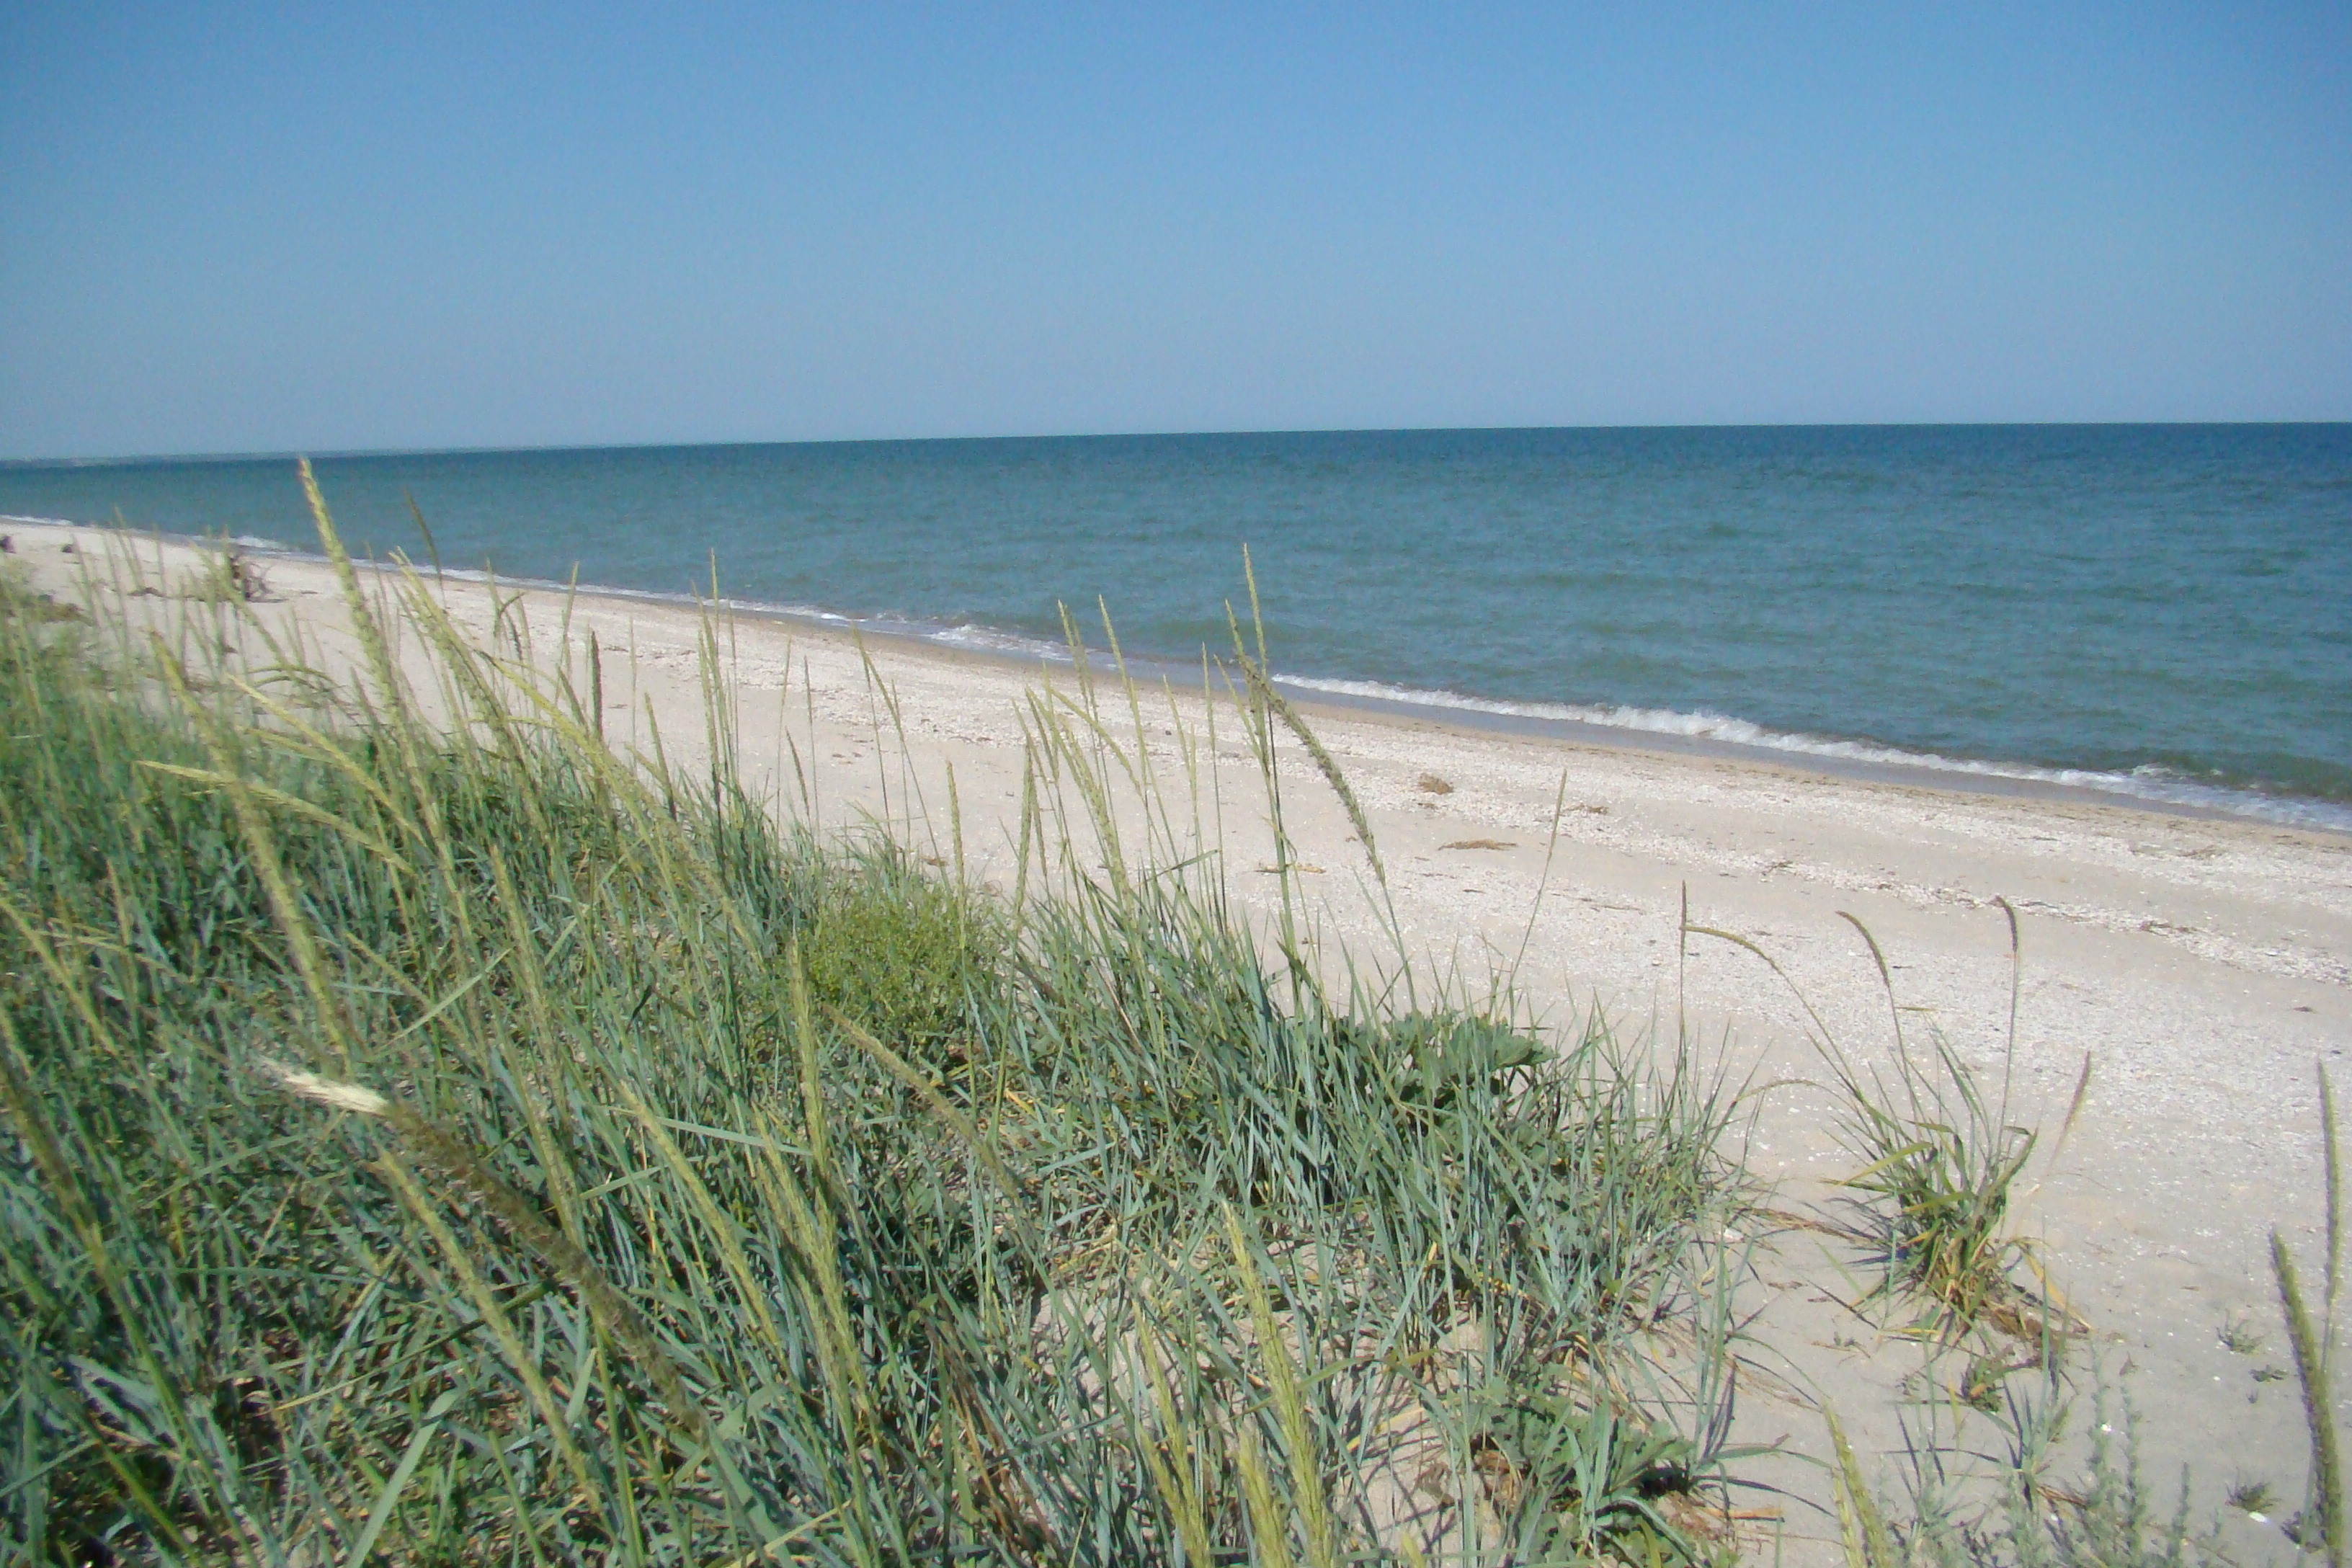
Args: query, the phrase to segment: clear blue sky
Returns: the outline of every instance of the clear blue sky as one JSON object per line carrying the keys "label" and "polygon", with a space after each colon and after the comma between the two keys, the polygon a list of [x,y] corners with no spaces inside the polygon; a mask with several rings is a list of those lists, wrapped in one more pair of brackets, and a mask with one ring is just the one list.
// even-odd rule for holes
{"label": "clear blue sky", "polygon": [[2352,418],[2352,5],[1528,6],[655,7],[0,4],[0,457],[1201,429],[1651,423]]}

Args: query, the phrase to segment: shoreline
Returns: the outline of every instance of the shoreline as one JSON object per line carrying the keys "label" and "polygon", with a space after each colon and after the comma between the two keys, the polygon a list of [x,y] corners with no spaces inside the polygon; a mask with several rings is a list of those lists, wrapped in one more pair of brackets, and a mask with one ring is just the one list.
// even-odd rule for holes
{"label": "shoreline", "polygon": [[[1272,683],[1306,712],[1430,725],[1472,735],[1526,738],[1640,755],[1701,758],[1817,777],[1964,795],[2104,806],[2195,820],[2250,823],[2338,840],[2352,839],[2352,803],[2182,780],[2177,788],[2220,798],[2184,798],[2132,787],[2132,775],[2043,764],[1921,753],[1872,741],[1782,731],[1722,714],[1616,707],[1599,710],[1642,713],[1686,727],[1609,722],[1569,711],[1577,706],[1382,688],[1385,683],[1286,674],[1276,670]],[[857,616],[818,607],[522,576],[498,576],[476,568],[447,568],[409,562],[419,574],[466,583],[698,611],[711,609],[816,632],[864,637],[1028,672],[1042,665],[1070,668],[1073,658],[1057,644],[985,627],[959,627],[891,616]],[[193,549],[217,548],[213,539],[2,513],[0,526],[84,530]],[[1199,680],[1199,668],[1147,654],[1126,659],[1128,671],[1149,681],[1165,678],[1183,690]],[[228,543],[257,559],[324,566],[325,556],[276,541],[233,537]],[[1089,648],[1090,668],[1098,676],[1117,676],[1118,665],[1099,650]],[[1751,742],[1706,731],[1718,727],[1747,729],[1774,739]],[[393,563],[354,560],[363,568],[394,572]]]}

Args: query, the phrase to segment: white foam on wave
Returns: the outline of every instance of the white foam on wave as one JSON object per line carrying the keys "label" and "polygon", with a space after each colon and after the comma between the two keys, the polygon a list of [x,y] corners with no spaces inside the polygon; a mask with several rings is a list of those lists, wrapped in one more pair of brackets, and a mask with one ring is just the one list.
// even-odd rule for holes
{"label": "white foam on wave", "polygon": [[1075,662],[1066,645],[978,625],[966,624],[929,629],[919,634],[927,641],[951,647],[1046,660],[1065,664]]}
{"label": "white foam on wave", "polygon": [[1279,675],[1276,681],[1286,687],[1339,697],[1503,717],[1575,724],[1713,742],[1743,748],[1940,773],[2093,790],[2154,803],[2220,811],[2291,826],[2352,833],[2352,807],[2324,801],[2273,795],[2194,780],[2160,766],[2147,765],[2126,772],[2054,767],[1962,758],[1801,732],[1773,730],[1746,720],[1703,710],[1688,711],[1626,706],[1510,701],[1365,681]]}

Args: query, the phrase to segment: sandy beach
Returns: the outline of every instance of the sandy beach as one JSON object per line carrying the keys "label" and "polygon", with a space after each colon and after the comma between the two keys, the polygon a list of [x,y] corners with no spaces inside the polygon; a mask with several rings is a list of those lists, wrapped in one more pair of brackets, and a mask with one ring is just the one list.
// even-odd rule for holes
{"label": "sandy beach", "polygon": [[[2037,1156],[2015,1221],[2090,1335],[2073,1361],[2087,1418],[2094,1365],[2142,1411],[2144,1466],[2167,1501],[2183,1461],[2194,1465],[2201,1518],[2232,1482],[2266,1479],[2290,1512],[2303,1488],[2306,1438],[2294,1383],[2256,1377],[2289,1363],[2266,1253],[2274,1225],[2306,1258],[2325,1246],[2315,1061],[2336,1066],[2352,1030],[2352,838],[2089,798],[2001,794],[1837,776],[1762,758],[1696,755],[1494,731],[1329,704],[1300,709],[1360,801],[1386,877],[1385,894],[1339,801],[1297,742],[1283,742],[1282,801],[1315,928],[1368,974],[1404,962],[1479,995],[1507,975],[1535,1016],[1559,1026],[1600,1009],[1631,1050],[1673,1049],[1679,1033],[1745,1100],[1748,1165],[1788,1215],[1829,1215],[1854,1160],[1836,1144],[1807,1010],[1861,1063],[1885,1058],[1896,1017],[1916,1042],[1937,1028],[1995,1090],[2011,1071],[2013,1120],[2041,1127],[2045,1156],[2089,1058],[2084,1112],[2054,1163]],[[689,775],[706,755],[704,631],[709,625],[746,776],[831,831],[886,822],[974,881],[1012,886],[1034,705],[1084,702],[1077,670],[740,615],[707,621],[690,605],[503,587],[546,665],[568,660],[581,681],[590,633],[600,649],[606,735]],[[1846,1309],[1872,1282],[1851,1246],[1796,1226],[1758,1239],[1739,1436],[1816,1457],[1826,1449],[1818,1401],[1832,1402],[1865,1453],[1899,1455],[1905,1431],[1966,1429],[1947,1367],[1893,1330],[1900,1313]],[[1148,763],[1199,847],[1216,848],[1233,897],[1267,920],[1282,896],[1264,793],[1228,693],[1139,684],[1133,695],[1096,675],[1103,732]],[[174,616],[205,558],[194,545],[9,521],[15,563],[63,601],[135,560],[156,595],[112,601],[130,616]],[[346,617],[324,564],[273,556],[251,621],[350,658]],[[435,587],[460,625],[489,637],[492,588],[452,576]],[[1741,1468],[1806,1499],[1827,1498],[1822,1472],[1785,1458]],[[1790,1501],[1790,1536],[1833,1540],[1835,1521]],[[1680,937],[1685,900],[1690,921],[1745,937],[1782,968],[1723,940]],[[2232,1512],[2231,1538],[2267,1552],[2280,1538]],[[1874,934],[1891,965],[1895,1010],[1862,936],[1848,915]],[[2247,1354],[2223,1344],[2224,1327],[2243,1321],[2263,1343]],[[2018,916],[2013,1061],[2010,925],[1998,900]]]}

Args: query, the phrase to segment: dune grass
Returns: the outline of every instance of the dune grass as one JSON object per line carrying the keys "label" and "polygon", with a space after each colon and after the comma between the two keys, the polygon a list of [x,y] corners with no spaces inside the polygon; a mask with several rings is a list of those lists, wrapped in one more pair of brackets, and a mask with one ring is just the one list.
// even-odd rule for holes
{"label": "dune grass", "polygon": [[[495,658],[467,644],[419,579],[354,572],[319,508],[362,646],[356,673],[264,638],[242,593],[196,593],[152,641],[0,588],[0,1087],[13,1136],[0,1151],[0,1554],[8,1561],[1004,1563],[1692,1561],[1720,1556],[1731,1373],[1721,1231],[1740,1184],[1720,1149],[1727,1107],[1686,1060],[1636,1057],[1598,1025],[1538,1037],[1497,1001],[1375,981],[1234,913],[1213,856],[1180,868],[1121,849],[1114,790],[1148,773],[1091,689],[1034,712],[1020,887],[992,895],[924,862],[908,830],[830,837],[744,790],[716,699],[708,773],[613,751],[570,663],[533,667],[519,632]],[[1245,677],[1233,692],[1278,812],[1271,711]]]}
{"label": "dune grass", "polygon": [[[1850,912],[1840,915],[1863,940],[1888,1006],[1891,1027],[1885,1061],[1860,1059],[1840,1042],[1776,960],[1746,936],[1682,920],[1682,935],[1725,942],[1757,956],[1795,995],[1811,1026],[1811,1039],[1824,1066],[1841,1142],[1860,1166],[1837,1184],[1862,1196],[1863,1231],[1874,1245],[1883,1279],[1874,1298],[1919,1303],[1929,1314],[1916,1331],[1954,1343],[1990,1330],[2035,1344],[2045,1360],[2080,1326],[2048,1288],[2036,1240],[2015,1228],[2011,1211],[2041,1140],[2041,1129],[2014,1121],[2011,1079],[2017,1051],[2017,985],[2022,964],[2016,914],[2004,900],[1993,900],[2008,921],[2012,980],[2000,1082],[1990,1086],[1931,1023],[1925,1051],[1910,1037],[1887,961],[1873,931]],[[2087,1053],[2044,1171],[2055,1164],[2086,1103],[2095,1065]]]}

